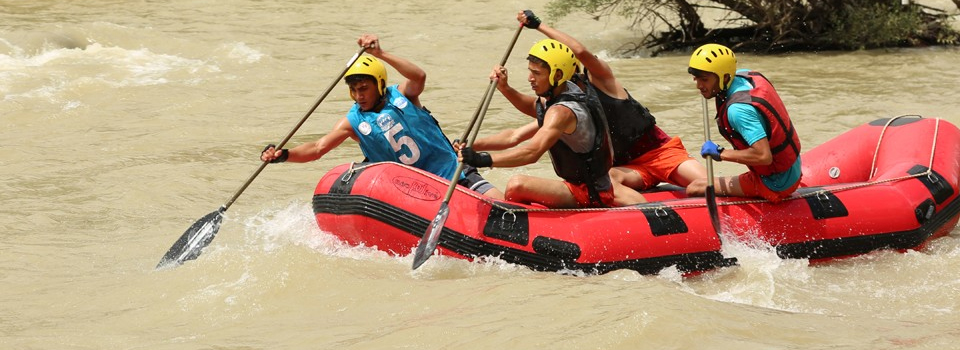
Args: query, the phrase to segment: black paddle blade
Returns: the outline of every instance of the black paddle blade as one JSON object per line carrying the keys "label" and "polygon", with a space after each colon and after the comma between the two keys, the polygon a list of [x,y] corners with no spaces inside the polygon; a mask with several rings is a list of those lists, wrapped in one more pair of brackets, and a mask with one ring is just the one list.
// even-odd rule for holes
{"label": "black paddle blade", "polygon": [[219,210],[209,213],[189,227],[184,233],[173,245],[162,258],[155,269],[169,268],[178,266],[186,261],[196,259],[200,254],[203,248],[207,246],[213,239],[217,233],[223,219],[225,208],[221,207]]}
{"label": "black paddle blade", "polygon": [[449,213],[449,207],[446,202],[442,202],[437,215],[428,227],[426,232],[421,238],[415,251],[415,254],[412,269],[415,270],[423,264],[432,254],[438,245],[439,237]]}
{"label": "black paddle blade", "polygon": [[713,186],[708,186],[705,194],[708,210],[712,224],[717,234],[721,234],[721,230],[718,209],[716,202],[716,197],[715,190]]}

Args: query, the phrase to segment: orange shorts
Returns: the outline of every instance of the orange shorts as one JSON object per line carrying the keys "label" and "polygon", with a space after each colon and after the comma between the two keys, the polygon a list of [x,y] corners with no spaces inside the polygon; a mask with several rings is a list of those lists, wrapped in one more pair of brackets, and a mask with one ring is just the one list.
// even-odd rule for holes
{"label": "orange shorts", "polygon": [[645,153],[627,164],[616,166],[630,169],[638,172],[642,178],[642,186],[636,190],[644,190],[652,188],[663,182],[669,182],[670,177],[676,170],[681,163],[694,158],[690,156],[679,137],[675,136],[667,142],[659,147]]}
{"label": "orange shorts", "polygon": [[778,203],[789,196],[796,191],[800,184],[799,180],[788,189],[781,191],[773,191],[763,184],[760,176],[753,172],[750,171],[737,176],[742,190],[746,196],[763,198],[773,203]]}
{"label": "orange shorts", "polygon": [[[577,185],[564,181],[564,183],[572,194],[577,203],[578,207],[584,208],[599,207],[592,204],[590,200],[589,191],[586,184]],[[614,193],[611,185],[611,188],[605,191],[600,191],[599,194],[601,200],[605,206],[610,207],[614,206]]]}

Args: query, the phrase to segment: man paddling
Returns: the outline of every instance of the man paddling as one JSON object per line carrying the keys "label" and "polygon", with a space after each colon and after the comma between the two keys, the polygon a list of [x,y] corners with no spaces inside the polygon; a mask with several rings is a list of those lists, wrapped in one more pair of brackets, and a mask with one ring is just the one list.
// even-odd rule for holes
{"label": "man paddling", "polygon": [[[507,200],[525,203],[538,203],[552,208],[605,207],[613,205],[614,191],[608,174],[613,160],[613,153],[602,108],[596,96],[583,91],[570,80],[579,68],[577,60],[569,48],[556,40],[546,39],[537,43],[530,49],[528,57],[529,82],[538,99],[529,101],[531,106],[515,106],[522,112],[533,108],[536,112],[536,122],[477,140],[469,147],[462,148],[460,152],[464,163],[478,167],[516,167],[536,162],[543,154],[549,151],[556,173],[563,181],[524,175],[514,175],[509,179],[505,192]],[[506,150],[498,153],[477,152],[477,150]],[[517,147],[522,141],[528,141]]]}
{"label": "man paddling", "polygon": [[[347,71],[344,79],[349,87],[350,96],[355,102],[349,112],[335,124],[332,131],[315,142],[306,143],[290,149],[275,150],[274,145],[269,145],[263,150],[260,159],[271,163],[292,162],[302,163],[317,160],[349,138],[358,142],[365,157],[371,162],[397,162],[425,170],[448,180],[452,178],[457,167],[457,155],[436,120],[422,104],[419,98],[425,87],[426,74],[421,68],[409,61],[383,50],[376,35],[364,34],[358,40],[359,45],[366,48],[367,55],[361,56]],[[459,184],[493,198],[502,199],[504,194],[487,181],[472,167],[466,167],[460,177]],[[396,85],[388,86],[386,69],[381,61],[387,63],[399,72],[406,80]]]}
{"label": "man paddling", "polygon": [[[694,180],[707,177],[706,170],[698,161],[691,157],[678,136],[671,137],[658,126],[653,115],[631,95],[615,76],[612,68],[605,62],[597,57],[575,38],[544,23],[530,10],[518,11],[517,20],[528,28],[536,29],[548,37],[566,45],[583,65],[584,73],[580,80],[582,88],[595,90],[608,121],[615,158],[610,174],[615,187],[616,205],[629,205],[646,201],[638,191],[652,189],[663,181],[682,187],[689,185]],[[533,96],[522,94],[506,84],[506,75],[495,69],[494,73],[505,83],[498,85],[499,90],[516,106],[532,106]],[[525,113],[532,115],[533,111],[531,107]]]}
{"label": "man paddling", "polygon": [[[717,124],[721,134],[734,148],[729,151],[708,140],[702,145],[701,154],[704,158],[710,157],[715,161],[730,161],[746,165],[750,170],[736,177],[720,177],[715,179],[714,186],[720,196],[740,196],[764,198],[772,202],[778,202],[791,195],[799,186],[801,177],[800,140],[783,103],[770,82],[759,72],[742,69],[737,71],[737,61],[733,50],[718,44],[706,44],[695,50],[689,61],[688,70],[704,99],[716,98]],[[693,196],[704,196],[708,184],[705,178],[694,181],[687,188],[687,194]]]}

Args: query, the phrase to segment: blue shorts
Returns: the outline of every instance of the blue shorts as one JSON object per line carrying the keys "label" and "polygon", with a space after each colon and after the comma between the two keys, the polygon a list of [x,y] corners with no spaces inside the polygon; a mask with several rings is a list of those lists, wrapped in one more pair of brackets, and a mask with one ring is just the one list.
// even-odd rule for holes
{"label": "blue shorts", "polygon": [[458,182],[458,184],[478,193],[484,194],[491,189],[496,188],[481,176],[475,167],[464,164],[463,174]]}

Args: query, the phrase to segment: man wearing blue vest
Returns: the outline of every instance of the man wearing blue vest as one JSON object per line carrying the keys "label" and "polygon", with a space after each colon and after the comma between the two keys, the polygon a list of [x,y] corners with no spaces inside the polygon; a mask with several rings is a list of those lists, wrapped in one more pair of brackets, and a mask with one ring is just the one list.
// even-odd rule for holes
{"label": "man wearing blue vest", "polygon": [[[356,140],[368,162],[397,162],[428,171],[447,180],[452,179],[457,167],[457,154],[436,120],[422,104],[419,98],[425,87],[426,73],[412,62],[384,51],[381,47],[377,36],[365,34],[357,40],[369,55],[360,56],[345,74],[345,80],[355,103],[346,116],[337,122],[330,133],[311,143],[306,143],[290,149],[276,150],[273,145],[268,145],[261,154],[261,160],[276,163],[288,161],[301,163],[317,160],[349,138]],[[503,194],[480,176],[474,167],[467,167],[461,177],[459,184],[496,199],[503,199]],[[386,70],[381,60],[395,69],[407,79],[399,84],[388,86]]]}

